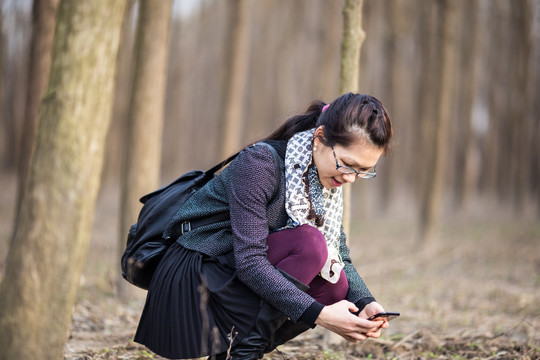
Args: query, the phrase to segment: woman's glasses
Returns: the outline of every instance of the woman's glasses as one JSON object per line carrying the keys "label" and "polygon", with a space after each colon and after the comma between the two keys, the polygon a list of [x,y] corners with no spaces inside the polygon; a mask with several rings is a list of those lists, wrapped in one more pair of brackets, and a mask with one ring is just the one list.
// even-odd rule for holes
{"label": "woman's glasses", "polygon": [[335,159],[336,163],[336,170],[337,170],[344,174],[350,174],[354,173],[360,178],[367,179],[374,178],[376,175],[376,171],[375,167],[374,167],[367,171],[358,171],[348,166],[342,165],[338,162],[333,146],[332,147],[333,155]]}

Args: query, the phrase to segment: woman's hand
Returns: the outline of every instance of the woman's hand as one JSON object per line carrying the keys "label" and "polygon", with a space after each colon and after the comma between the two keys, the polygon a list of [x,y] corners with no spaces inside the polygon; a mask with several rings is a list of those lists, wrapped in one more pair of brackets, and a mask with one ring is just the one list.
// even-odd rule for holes
{"label": "woman's hand", "polygon": [[[368,318],[379,313],[384,312],[384,308],[376,302],[372,302],[367,305],[363,309],[358,316],[364,319]],[[383,324],[375,331],[371,331],[364,334],[369,337],[375,338],[379,337],[381,333],[381,329],[385,329],[389,327],[388,322],[386,318],[380,318],[380,320],[374,321],[370,321],[373,323],[378,322]]]}
{"label": "woman's hand", "polygon": [[[345,300],[343,300],[331,305],[325,306],[319,315],[315,323],[331,331],[336,333],[344,338],[348,341],[355,342],[366,339],[369,337],[378,337],[380,334],[380,329],[384,324],[384,320],[368,321],[366,316],[357,316],[352,313],[360,310],[354,304]],[[370,312],[375,310],[374,306]],[[362,312],[366,311],[365,308]]]}

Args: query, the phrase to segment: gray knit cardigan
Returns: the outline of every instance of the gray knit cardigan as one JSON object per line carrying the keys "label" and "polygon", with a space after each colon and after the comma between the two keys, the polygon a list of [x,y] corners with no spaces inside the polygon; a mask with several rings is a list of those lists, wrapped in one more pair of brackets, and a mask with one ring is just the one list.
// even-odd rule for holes
{"label": "gray knit cardigan", "polygon": [[[177,242],[185,248],[201,252],[210,256],[218,256],[233,251],[237,277],[259,296],[295,321],[302,320],[312,325],[323,307],[308,294],[300,290],[283,276],[268,260],[266,253],[267,248],[266,239],[269,233],[284,226],[287,220],[285,205],[285,174],[283,158],[277,160],[267,146],[251,146],[242,151],[231,164],[189,199],[183,206],[179,220],[197,219],[218,213],[229,211],[231,220],[199,227],[179,237]],[[374,299],[363,281],[351,263],[345,235],[343,231],[340,240],[340,254],[345,264],[344,270],[349,284],[347,299],[355,304],[361,309]],[[284,150],[286,142],[280,143]]]}

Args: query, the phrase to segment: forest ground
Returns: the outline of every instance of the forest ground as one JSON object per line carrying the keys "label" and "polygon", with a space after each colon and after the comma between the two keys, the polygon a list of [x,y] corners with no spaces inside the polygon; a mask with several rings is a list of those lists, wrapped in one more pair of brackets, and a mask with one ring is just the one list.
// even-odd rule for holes
{"label": "forest ground", "polygon": [[[391,323],[380,339],[354,343],[342,341],[320,329],[311,330],[266,356],[267,359],[540,359],[540,222],[533,216],[525,214],[520,216],[495,206],[481,206],[444,219],[437,243],[422,247],[416,242],[414,222],[406,212],[396,212],[382,216],[359,216],[360,221],[353,223],[351,250],[357,268],[380,303],[389,311],[399,311],[403,315]],[[144,299],[142,290],[128,305],[118,301],[114,293],[115,278],[119,272],[116,253],[118,194],[111,190],[101,191],[88,257],[81,283],[69,340],[64,349],[64,360],[139,359],[162,359],[132,341]],[[0,211],[0,268],[4,267],[13,217],[14,185],[12,179],[2,176],[0,182],[3,190]]]}

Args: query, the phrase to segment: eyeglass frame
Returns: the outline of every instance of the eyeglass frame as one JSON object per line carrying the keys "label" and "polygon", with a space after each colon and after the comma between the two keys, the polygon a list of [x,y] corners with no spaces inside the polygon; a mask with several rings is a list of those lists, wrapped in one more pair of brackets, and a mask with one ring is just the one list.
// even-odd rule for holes
{"label": "eyeglass frame", "polygon": [[[370,179],[376,177],[376,166],[373,167],[373,172],[370,172],[358,171],[351,167],[339,164],[337,157],[335,153],[334,148],[335,147],[331,146],[334,158],[336,162],[336,170],[344,174],[353,174],[353,173],[358,177],[364,179]],[[348,172],[341,170],[342,168],[348,170]]]}

